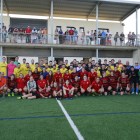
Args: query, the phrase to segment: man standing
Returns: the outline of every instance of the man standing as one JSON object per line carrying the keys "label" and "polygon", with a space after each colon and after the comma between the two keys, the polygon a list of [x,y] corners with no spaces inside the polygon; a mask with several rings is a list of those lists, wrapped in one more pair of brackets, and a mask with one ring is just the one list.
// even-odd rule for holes
{"label": "man standing", "polygon": [[21,67],[25,67],[26,65],[26,60],[27,59],[23,58],[23,64],[22,62]]}
{"label": "man standing", "polygon": [[59,43],[62,44],[63,40],[63,31],[61,29],[59,32]]}
{"label": "man standing", "polygon": [[31,61],[30,68],[31,66],[31,70],[35,69],[34,59],[32,59]]}
{"label": "man standing", "polygon": [[25,31],[26,35],[26,43],[29,43],[30,41],[31,32],[32,30],[31,31],[30,26],[28,26]]}
{"label": "man standing", "polygon": [[69,32],[71,44],[73,43],[73,38],[74,30],[73,32],[72,27],[70,31],[69,29]]}
{"label": "man standing", "polygon": [[43,30],[43,42],[44,44],[47,43],[47,33],[46,26]]}
{"label": "man standing", "polygon": [[18,61],[19,57],[17,56],[16,55],[14,64],[17,66],[19,62]]}
{"label": "man standing", "polygon": [[109,30],[108,28],[106,35],[107,33],[107,45],[111,45],[111,40],[110,42],[112,35],[112,34]]}
{"label": "man standing", "polygon": [[4,72],[4,77],[7,77],[7,71],[6,73],[7,69],[7,66],[6,59],[7,58],[3,57],[2,62],[0,64],[0,72]]}
{"label": "man standing", "polygon": [[74,44],[77,44],[77,40],[78,30],[77,32],[76,28],[74,28]]}
{"label": "man standing", "polygon": [[17,43],[18,32],[19,32],[16,26],[13,32],[14,36],[14,43]]}
{"label": "man standing", "polygon": [[5,94],[7,94],[7,84],[6,86],[7,81],[5,77],[4,76],[4,72],[0,72],[0,95],[2,91],[3,93],[3,98],[5,98]]}
{"label": "man standing", "polygon": [[16,66],[14,63],[14,60],[11,59],[10,64],[7,65],[8,75],[8,77],[12,76],[10,75],[14,73],[14,68],[15,70]]}
{"label": "man standing", "polygon": [[106,36],[106,32],[105,34],[104,29],[101,34],[101,41],[102,43],[100,44],[105,45]]}
{"label": "man standing", "polygon": [[9,40],[11,44],[12,38],[12,33],[13,31],[11,26],[9,25],[8,34]]}
{"label": "man standing", "polygon": [[126,68],[129,69],[132,67],[129,65],[129,61],[126,61]]}

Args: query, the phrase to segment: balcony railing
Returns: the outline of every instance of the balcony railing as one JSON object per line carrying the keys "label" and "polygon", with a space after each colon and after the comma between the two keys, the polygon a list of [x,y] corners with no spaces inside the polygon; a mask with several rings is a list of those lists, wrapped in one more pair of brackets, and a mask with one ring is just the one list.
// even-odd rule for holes
{"label": "balcony railing", "polygon": [[[95,36],[79,35],[59,35],[52,34],[54,35],[48,34],[38,34],[33,33],[29,34],[23,33],[2,33],[2,42],[7,43],[32,43],[37,44],[35,43],[41,44],[55,44],[74,45],[96,45],[97,47],[97,41]],[[117,37],[109,37],[103,36],[105,37],[99,36],[98,37],[98,45],[106,46],[140,46],[140,38],[137,39],[137,45],[136,44],[136,38],[132,38],[124,37],[123,38],[119,36]],[[52,42],[51,40],[53,40],[53,43]],[[1,33],[0,35],[1,37]]]}

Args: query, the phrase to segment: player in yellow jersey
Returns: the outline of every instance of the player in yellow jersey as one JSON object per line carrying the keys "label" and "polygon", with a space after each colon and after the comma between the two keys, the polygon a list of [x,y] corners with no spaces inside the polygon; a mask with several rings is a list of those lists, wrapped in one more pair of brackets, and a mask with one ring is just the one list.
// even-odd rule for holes
{"label": "player in yellow jersey", "polygon": [[18,63],[16,68],[14,70],[14,76],[15,74],[16,78],[19,78],[19,74],[22,73],[22,75],[24,71],[23,70],[24,67],[23,66],[22,68],[20,63]]}
{"label": "player in yellow jersey", "polygon": [[46,63],[45,67],[47,72],[49,73],[50,69],[51,70],[48,66],[48,63]]}
{"label": "player in yellow jersey", "polygon": [[119,67],[119,63],[117,61],[116,66],[118,71],[119,70],[121,74],[122,69],[123,68]]}
{"label": "player in yellow jersey", "polygon": [[26,60],[27,59],[23,58],[23,64],[22,62],[21,67],[25,67],[26,65]]}
{"label": "player in yellow jersey", "polygon": [[100,71],[99,71],[97,66],[95,66],[94,71],[95,72],[97,73],[97,77],[101,77],[101,75]]}
{"label": "player in yellow jersey", "polygon": [[7,77],[7,66],[6,59],[7,58],[3,57],[2,62],[0,64],[0,72],[4,72],[4,77]]}
{"label": "player in yellow jersey", "polygon": [[106,76],[109,76],[111,71],[111,70],[110,66],[107,67]]}
{"label": "player in yellow jersey", "polygon": [[114,65],[113,67],[111,61],[109,61],[109,64],[107,68],[110,67],[112,71],[113,70],[114,72]]}
{"label": "player in yellow jersey", "polygon": [[39,73],[40,72],[43,70],[39,67],[39,64],[37,63],[35,63],[35,68],[32,69],[32,72],[35,72],[36,67],[37,68]]}
{"label": "player in yellow jersey", "polygon": [[65,64],[63,64],[61,70],[60,68],[60,73],[62,73],[62,78],[64,74],[65,74],[67,70],[65,67]]}
{"label": "player in yellow jersey", "polygon": [[33,58],[31,61],[30,68],[31,66],[31,70],[35,69],[35,66]]}
{"label": "player in yellow jersey", "polygon": [[53,74],[54,75],[57,71],[56,65],[53,65],[53,68],[51,70]]}
{"label": "player in yellow jersey", "polygon": [[55,64],[57,69],[58,69],[58,65],[56,60],[54,60],[54,66]]}
{"label": "player in yellow jersey", "polygon": [[69,67],[68,60],[65,60],[65,65],[68,70]]}
{"label": "player in yellow jersey", "polygon": [[31,69],[30,64],[29,66],[29,62],[28,64],[27,62],[25,67],[22,67],[23,71],[24,71],[23,76],[24,74],[24,77],[28,74]]}
{"label": "player in yellow jersey", "polygon": [[48,59],[45,59],[44,62],[43,66],[44,65],[45,67],[46,63],[48,63]]}
{"label": "player in yellow jersey", "polygon": [[71,74],[73,71],[73,67],[74,66],[70,65],[69,73]]}

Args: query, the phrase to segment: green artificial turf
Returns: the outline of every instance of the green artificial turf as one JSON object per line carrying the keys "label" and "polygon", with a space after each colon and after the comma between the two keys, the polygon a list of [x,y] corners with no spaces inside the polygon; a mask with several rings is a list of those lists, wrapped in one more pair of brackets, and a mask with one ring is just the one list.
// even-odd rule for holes
{"label": "green artificial turf", "polygon": [[[119,113],[120,112],[140,112],[140,96],[132,95],[129,96],[127,95],[122,96],[118,95],[116,96],[111,96],[91,97],[93,96],[87,97],[74,97],[73,100],[68,100],[63,99],[61,102],[64,107],[68,113],[71,117],[84,139],[87,140],[136,140],[140,139],[139,131],[140,127],[140,113]],[[28,99],[21,100],[17,100],[16,97],[6,97],[5,99],[1,98],[0,99],[0,140],[61,140],[77,140],[77,137],[74,132],[63,113],[60,107],[55,99],[46,99],[26,100]],[[1,118],[19,118],[17,119],[9,119],[1,120]],[[117,113],[119,114],[100,114],[102,113]],[[54,116],[52,117],[43,117],[44,116]],[[88,114],[86,115],[80,115],[82,114]],[[71,116],[76,115],[78,116]]]}

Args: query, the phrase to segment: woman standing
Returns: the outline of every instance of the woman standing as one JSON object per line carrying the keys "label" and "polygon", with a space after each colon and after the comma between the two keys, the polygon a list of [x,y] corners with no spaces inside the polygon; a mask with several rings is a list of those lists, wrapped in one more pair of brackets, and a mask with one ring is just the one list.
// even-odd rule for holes
{"label": "woman standing", "polygon": [[3,26],[2,35],[3,37],[3,41],[6,42],[6,35],[7,33],[6,26]]}
{"label": "woman standing", "polygon": [[47,84],[47,85],[52,86],[53,84],[53,75],[52,71],[49,71],[49,76],[48,74],[46,78]]}
{"label": "woman standing", "polygon": [[124,41],[125,35],[124,36],[123,31],[120,35],[120,46],[122,46],[122,42]]}
{"label": "woman standing", "polygon": [[87,31],[86,36],[86,43],[88,46],[89,43],[90,35],[89,31]]}
{"label": "woman standing", "polygon": [[129,46],[131,46],[132,36],[130,31],[128,35],[128,40]]}
{"label": "woman standing", "polygon": [[117,31],[114,37],[115,45],[116,46],[117,41],[119,37],[119,35]]}
{"label": "woman standing", "polygon": [[132,46],[134,46],[134,44],[136,36],[133,31],[132,34]]}
{"label": "woman standing", "polygon": [[85,38],[85,31],[83,30],[81,39],[82,41],[82,46],[84,44]]}
{"label": "woman standing", "polygon": [[54,40],[56,40],[56,44],[58,44],[58,39],[59,41],[58,35],[59,37],[58,29],[56,29],[55,32],[55,36]]}

